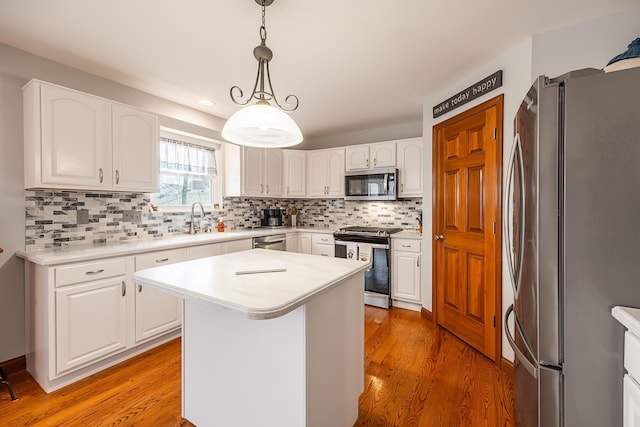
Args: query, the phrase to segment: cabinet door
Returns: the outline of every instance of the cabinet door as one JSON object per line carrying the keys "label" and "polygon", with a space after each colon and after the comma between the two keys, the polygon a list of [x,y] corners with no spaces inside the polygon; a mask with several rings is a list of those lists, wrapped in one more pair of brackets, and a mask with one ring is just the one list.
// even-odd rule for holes
{"label": "cabinet door", "polygon": [[299,235],[298,246],[298,251],[299,253],[310,254],[312,253],[312,243],[311,241],[312,239],[310,234],[301,234]]}
{"label": "cabinet door", "polygon": [[423,197],[423,169],[422,148],[423,144],[422,137],[410,140],[398,141],[397,146],[398,159],[397,159],[399,175],[399,184],[398,195],[402,197],[407,197],[412,196],[419,197]]}
{"label": "cabinet door", "polygon": [[395,298],[415,302],[420,302],[420,254],[408,252],[393,251],[393,267],[394,273],[392,279],[392,297]]}
{"label": "cabinet door", "polygon": [[56,184],[69,188],[107,188],[111,186],[112,156],[110,130],[110,105],[103,99],[54,86],[41,85],[41,148],[42,184]]}
{"label": "cabinet door", "polygon": [[313,151],[308,153],[307,158],[307,196],[325,196],[327,193],[327,173],[328,169],[327,164],[327,151]]}
{"label": "cabinet door", "polygon": [[112,108],[113,165],[113,173],[112,177],[113,187],[120,190],[148,192],[159,192],[158,183],[159,162],[158,157],[159,144],[157,117],[130,107],[114,104]]}
{"label": "cabinet door", "polygon": [[[183,303],[180,298],[149,286],[137,285],[135,291],[136,323],[135,327],[136,343],[149,339],[181,326],[182,317],[181,308]],[[186,259],[184,250],[178,249],[157,252],[135,256],[136,271],[158,266],[167,265],[183,261]]]}
{"label": "cabinet door", "polygon": [[287,234],[286,239],[286,251],[289,252],[298,252],[298,244],[299,238],[297,235],[293,235]]}
{"label": "cabinet door", "polygon": [[370,145],[370,162],[373,168],[392,167],[396,167],[396,144],[394,140],[390,142],[386,142],[373,144]]}
{"label": "cabinet door", "polygon": [[367,169],[370,167],[370,159],[369,144],[363,145],[351,146],[346,148],[346,163],[345,167],[347,171]]}
{"label": "cabinet door", "polygon": [[306,196],[306,154],[304,151],[294,150],[283,150],[283,196],[303,197]]}
{"label": "cabinet door", "polygon": [[222,244],[222,253],[224,254],[242,251],[252,249],[252,239],[243,239],[241,240],[236,240],[224,242]]}
{"label": "cabinet door", "polygon": [[283,169],[282,165],[283,161],[281,149],[265,149],[265,164],[264,195],[271,197],[278,197],[282,195],[282,185]]}
{"label": "cabinet door", "polygon": [[323,256],[334,257],[335,255],[335,247],[334,245],[324,244],[312,243],[312,249],[311,253],[314,255],[319,255]]}
{"label": "cabinet door", "polygon": [[103,280],[81,285],[65,287],[55,291],[56,321],[56,374],[60,374],[75,368],[80,367],[112,354],[126,347],[126,287],[125,276]]}
{"label": "cabinet door", "polygon": [[215,256],[222,254],[222,243],[215,243],[211,244],[191,247],[189,249],[189,259],[191,260],[208,257]]}
{"label": "cabinet door", "polygon": [[625,374],[623,384],[623,427],[640,427],[640,386],[633,378]]}
{"label": "cabinet door", "polygon": [[263,180],[264,174],[264,156],[265,150],[261,148],[247,147],[242,147],[242,194],[246,196],[262,196],[265,190]]}
{"label": "cabinet door", "polygon": [[327,152],[327,168],[328,166],[327,175],[327,194],[333,196],[339,197],[344,196],[344,189],[345,153],[344,149],[339,149],[337,150],[332,150]]}

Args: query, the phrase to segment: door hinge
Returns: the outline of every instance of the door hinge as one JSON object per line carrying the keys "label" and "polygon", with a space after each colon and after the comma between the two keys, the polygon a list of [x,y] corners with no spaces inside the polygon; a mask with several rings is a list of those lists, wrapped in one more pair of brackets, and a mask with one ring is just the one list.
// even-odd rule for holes
{"label": "door hinge", "polygon": [[494,128],[493,131],[493,139],[496,140],[497,140],[497,128]]}
{"label": "door hinge", "polygon": [[495,329],[496,325],[496,318],[497,317],[493,316],[493,326]]}
{"label": "door hinge", "polygon": [[493,222],[492,226],[493,230],[493,234],[496,234],[497,230],[496,222]]}

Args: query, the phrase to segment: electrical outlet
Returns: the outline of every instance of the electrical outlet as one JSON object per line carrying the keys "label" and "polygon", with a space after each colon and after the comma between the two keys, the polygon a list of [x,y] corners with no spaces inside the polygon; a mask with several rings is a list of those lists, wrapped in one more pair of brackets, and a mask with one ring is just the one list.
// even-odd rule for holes
{"label": "electrical outlet", "polygon": [[124,222],[128,222],[134,224],[140,224],[141,222],[141,211],[137,210],[124,210],[123,213],[123,220]]}
{"label": "electrical outlet", "polygon": [[84,225],[89,223],[89,214],[87,209],[79,209],[75,212],[77,212],[77,222],[76,220],[77,225]]}

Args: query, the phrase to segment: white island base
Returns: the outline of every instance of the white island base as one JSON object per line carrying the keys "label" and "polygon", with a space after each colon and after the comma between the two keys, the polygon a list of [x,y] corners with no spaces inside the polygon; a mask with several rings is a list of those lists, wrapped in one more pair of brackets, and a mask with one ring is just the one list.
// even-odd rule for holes
{"label": "white island base", "polygon": [[199,427],[216,426],[328,427],[353,426],[358,417],[358,398],[364,386],[363,353],[363,310],[362,273],[358,273],[303,305],[281,317],[264,320],[247,319],[233,312],[195,301],[185,300],[183,331],[183,417]]}
{"label": "white island base", "polygon": [[[370,264],[358,261],[255,249],[247,251],[180,263],[141,271],[132,276],[134,283],[154,286],[184,298],[183,307],[182,374],[183,417],[199,427],[304,427],[351,427],[358,419],[358,399],[364,388],[364,271]],[[273,272],[250,274],[235,274],[248,268],[257,271],[269,266],[274,267]]]}

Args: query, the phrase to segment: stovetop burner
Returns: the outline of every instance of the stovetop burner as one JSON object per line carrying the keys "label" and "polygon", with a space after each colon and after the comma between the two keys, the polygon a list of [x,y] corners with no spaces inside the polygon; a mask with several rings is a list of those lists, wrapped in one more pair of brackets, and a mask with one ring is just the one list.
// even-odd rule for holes
{"label": "stovetop burner", "polygon": [[344,227],[335,232],[334,235],[353,235],[376,236],[385,237],[402,230],[401,228],[387,227],[358,226],[351,226],[349,227]]}

